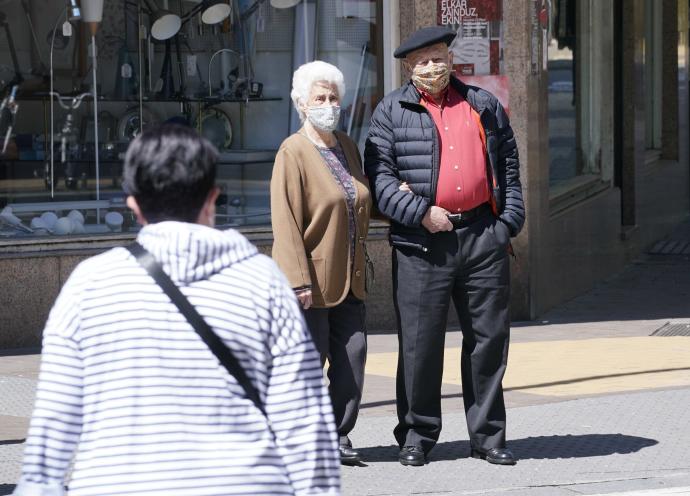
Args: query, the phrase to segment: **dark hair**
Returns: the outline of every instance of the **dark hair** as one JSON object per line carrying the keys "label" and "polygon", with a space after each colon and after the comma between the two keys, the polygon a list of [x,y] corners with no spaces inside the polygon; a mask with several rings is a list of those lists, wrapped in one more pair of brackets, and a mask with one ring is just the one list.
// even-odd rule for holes
{"label": "dark hair", "polygon": [[213,145],[199,135],[191,128],[173,124],[164,124],[155,128],[145,131],[134,139],[129,146],[125,157],[123,173],[123,188],[127,194],[134,196],[145,219],[150,223],[172,220],[187,222],[196,222],[202,207],[215,182],[218,154]]}

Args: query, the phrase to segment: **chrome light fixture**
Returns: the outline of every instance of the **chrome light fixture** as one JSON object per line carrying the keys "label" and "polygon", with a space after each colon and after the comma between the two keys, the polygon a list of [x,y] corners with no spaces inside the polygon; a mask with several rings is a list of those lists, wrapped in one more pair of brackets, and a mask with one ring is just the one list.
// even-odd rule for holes
{"label": "chrome light fixture", "polygon": [[54,144],[55,140],[54,123],[54,103],[56,95],[54,91],[54,77],[53,56],[54,52],[56,35],[61,22],[66,19],[63,29],[64,36],[71,36],[72,30],[69,21],[76,21],[80,20],[82,16],[81,10],[76,0],[67,0],[63,11],[56,20],[51,32],[49,77],[50,81],[50,177],[49,182],[51,190],[51,199],[53,199],[55,194],[54,185]]}
{"label": "chrome light fixture", "polygon": [[177,34],[181,28],[182,22],[181,18],[177,15],[171,12],[164,10],[156,10],[153,14],[151,29],[151,34],[155,39],[163,41],[171,38]]}
{"label": "chrome light fixture", "polygon": [[101,23],[103,16],[103,8],[104,0],[81,0],[82,16],[82,20],[88,24],[90,28],[92,36],[96,34],[98,29],[98,25]]}
{"label": "chrome light fixture", "polygon": [[301,0],[270,0],[270,5],[275,8],[278,9],[285,9],[293,7],[300,3]]}
{"label": "chrome light fixture", "polygon": [[206,24],[216,24],[225,20],[231,14],[231,6],[226,2],[222,0],[208,0],[201,3],[201,14],[202,22]]}
{"label": "chrome light fixture", "polygon": [[[100,200],[100,174],[99,151],[98,114],[97,70],[97,57],[95,36],[98,30],[99,25],[102,21],[103,17],[103,8],[104,0],[81,0],[82,14],[82,21],[89,25],[91,33],[91,48],[92,64],[93,86],[92,95],[93,99],[94,141],[94,149],[96,180],[96,200]],[[97,222],[100,223],[100,216],[98,208],[97,211]]]}
{"label": "chrome light fixture", "polygon": [[230,16],[232,9],[231,5],[225,0],[204,0],[181,17],[174,13],[163,9],[159,9],[152,5],[150,0],[144,0],[152,17],[151,35],[157,40],[162,41],[167,40],[173,37],[180,31],[181,27],[195,15],[201,12],[201,19],[204,24],[216,24],[221,22]]}
{"label": "chrome light fixture", "polygon": [[68,0],[68,20],[74,21],[81,19],[81,13],[79,5],[77,4],[77,0]]}

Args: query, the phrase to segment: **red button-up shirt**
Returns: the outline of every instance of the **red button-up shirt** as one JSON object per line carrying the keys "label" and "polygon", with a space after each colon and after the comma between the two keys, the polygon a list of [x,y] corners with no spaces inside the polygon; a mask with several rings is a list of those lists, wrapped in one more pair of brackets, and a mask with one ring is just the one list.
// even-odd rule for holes
{"label": "red button-up shirt", "polygon": [[449,86],[439,106],[431,96],[422,92],[421,104],[426,107],[433,119],[438,131],[440,150],[440,165],[435,204],[453,213],[463,212],[474,208],[490,200],[489,186],[487,177],[485,148],[476,112],[456,89]]}

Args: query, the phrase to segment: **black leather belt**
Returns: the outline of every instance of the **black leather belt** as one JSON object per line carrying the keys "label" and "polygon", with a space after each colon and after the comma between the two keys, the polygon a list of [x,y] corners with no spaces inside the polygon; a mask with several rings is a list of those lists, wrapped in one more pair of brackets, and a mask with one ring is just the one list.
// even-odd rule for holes
{"label": "black leather belt", "polygon": [[477,207],[460,213],[453,214],[449,214],[448,218],[453,225],[454,229],[458,229],[466,226],[487,214],[491,212],[491,208],[489,203],[483,203]]}

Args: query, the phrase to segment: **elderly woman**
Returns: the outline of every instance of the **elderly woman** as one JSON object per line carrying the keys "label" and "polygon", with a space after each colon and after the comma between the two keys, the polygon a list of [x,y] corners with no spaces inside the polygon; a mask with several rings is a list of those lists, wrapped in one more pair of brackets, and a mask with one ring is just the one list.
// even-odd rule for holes
{"label": "elderly woman", "polygon": [[348,435],[355,425],[362,393],[366,350],[365,310],[364,306],[365,290],[366,243],[371,205],[368,183],[363,174],[360,155],[356,144],[345,134],[336,130],[339,120],[341,99],[345,91],[343,73],[332,65],[318,60],[301,66],[294,73],[291,97],[304,126],[283,142],[276,156],[271,183],[271,207],[274,238],[273,257],[286,276],[303,308],[306,321],[323,364],[328,357],[329,390],[339,436],[341,464],[358,464],[360,459],[359,453],[353,449]]}

